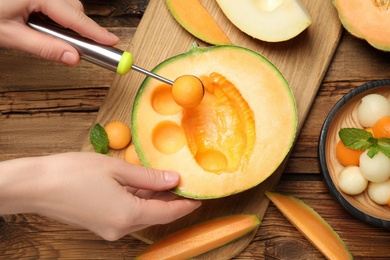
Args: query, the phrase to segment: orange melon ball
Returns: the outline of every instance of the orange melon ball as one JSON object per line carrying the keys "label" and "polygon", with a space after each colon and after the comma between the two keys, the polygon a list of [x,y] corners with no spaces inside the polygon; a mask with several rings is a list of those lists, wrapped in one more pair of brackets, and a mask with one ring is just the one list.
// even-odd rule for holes
{"label": "orange melon ball", "polygon": [[108,123],[105,127],[105,131],[106,131],[109,143],[108,146],[112,149],[122,149],[124,148],[130,143],[132,135],[131,136],[131,131],[129,126],[123,122],[119,121],[113,121]]}
{"label": "orange melon ball", "polygon": [[390,116],[385,116],[376,121],[372,129],[373,136],[376,138],[390,138]]}
{"label": "orange melon ball", "polygon": [[184,75],[177,78],[174,82],[172,86],[172,96],[176,103],[182,107],[187,108],[192,108],[198,105],[202,101],[204,93],[204,88],[202,83],[200,79],[194,76],[190,75]]}
{"label": "orange melon ball", "polygon": [[345,166],[359,166],[360,155],[365,151],[361,150],[357,150],[346,147],[342,141],[341,140],[337,143],[336,148],[336,156],[340,163]]}
{"label": "orange melon ball", "polygon": [[135,145],[132,143],[126,148],[124,156],[125,161],[135,165],[142,165],[142,164],[139,158],[135,148]]}

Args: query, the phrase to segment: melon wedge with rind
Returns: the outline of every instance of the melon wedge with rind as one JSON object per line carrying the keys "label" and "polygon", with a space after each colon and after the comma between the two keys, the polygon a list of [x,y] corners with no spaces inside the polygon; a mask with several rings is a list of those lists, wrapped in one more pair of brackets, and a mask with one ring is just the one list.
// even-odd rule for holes
{"label": "melon wedge with rind", "polygon": [[141,260],[145,259],[150,260],[159,259],[157,260],[172,259],[188,259],[202,254],[227,244],[244,236],[249,233],[262,223],[257,215],[249,214],[239,214],[237,215],[233,215],[221,217],[203,222],[189,227],[172,234],[155,243],[139,255],[135,260]]}
{"label": "melon wedge with rind", "polygon": [[338,12],[339,18],[342,24],[346,30],[356,37],[367,41],[372,46],[377,49],[384,51],[390,51],[390,1],[372,0],[373,1],[361,0],[333,0],[333,3]]}
{"label": "melon wedge with rind", "polygon": [[274,192],[267,191],[265,194],[282,213],[305,237],[328,259],[354,259],[344,242],[334,230],[315,210],[302,201],[290,195]]}
{"label": "melon wedge with rind", "polygon": [[166,0],[166,4],[169,10],[178,23],[186,30],[194,36],[199,39],[210,44],[217,45],[233,44],[224,32],[205,8],[198,0]]}
{"label": "melon wedge with rind", "polygon": [[310,14],[301,0],[243,0],[239,1],[235,0],[217,0],[218,4],[228,19],[239,29],[243,32],[257,39],[268,42],[282,42],[294,38],[305,30],[312,22]]}

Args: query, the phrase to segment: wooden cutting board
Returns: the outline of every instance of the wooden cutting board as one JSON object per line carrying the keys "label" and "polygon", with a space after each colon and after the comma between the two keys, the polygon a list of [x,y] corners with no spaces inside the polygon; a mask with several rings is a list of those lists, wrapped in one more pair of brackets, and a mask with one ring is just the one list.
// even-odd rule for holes
{"label": "wooden cutting board", "polygon": [[[281,43],[266,43],[252,38],[243,33],[230,23],[219,8],[216,2],[211,0],[200,0],[212,15],[234,44],[246,47],[256,51],[268,58],[283,73],[290,85],[296,98],[299,120],[298,131],[300,130],[310,108],[340,39],[342,28],[331,1],[315,1],[303,0],[313,19],[313,23],[307,30],[297,37],[289,41]],[[147,8],[131,44],[126,49],[133,53],[136,65],[150,70],[165,59],[187,51],[193,42],[197,42],[201,46],[206,46],[206,44],[195,38],[186,31],[176,22],[167,9],[163,0],[151,0]],[[264,182],[251,190],[225,198],[205,201],[200,209],[185,217],[170,224],[151,227],[131,235],[148,243],[152,243],[177,230],[204,220],[220,216],[238,213],[249,213],[258,214],[262,219],[270,201],[265,197],[264,191],[273,189],[279,181],[287,160],[279,168],[279,169]],[[103,124],[112,120],[122,120],[130,122],[133,99],[144,77],[141,73],[131,72],[125,76],[116,76],[109,90],[107,97],[98,114],[96,122]],[[202,256],[203,259],[222,259],[230,258],[241,252],[250,242],[254,233],[235,242]],[[83,151],[94,151],[88,139],[83,147]],[[123,152],[118,152],[112,156],[123,157]]]}

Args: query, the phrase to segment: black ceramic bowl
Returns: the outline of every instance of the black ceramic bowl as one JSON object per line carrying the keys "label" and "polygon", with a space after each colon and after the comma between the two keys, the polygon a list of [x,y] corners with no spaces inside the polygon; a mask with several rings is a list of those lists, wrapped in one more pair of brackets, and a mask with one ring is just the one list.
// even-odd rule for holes
{"label": "black ceramic bowl", "polygon": [[319,155],[320,169],[331,193],[344,208],[359,219],[371,225],[383,227],[390,227],[390,207],[386,205],[384,206],[379,205],[370,200],[366,191],[359,195],[353,196],[343,193],[338,186],[338,175],[343,167],[338,161],[336,157],[336,145],[339,140],[338,132],[341,128],[350,127],[362,128],[357,119],[357,109],[361,101],[361,98],[372,93],[378,93],[390,99],[390,80],[382,80],[369,82],[354,89],[341,98],[332,109],[328,115],[324,123],[320,134],[319,145]]}

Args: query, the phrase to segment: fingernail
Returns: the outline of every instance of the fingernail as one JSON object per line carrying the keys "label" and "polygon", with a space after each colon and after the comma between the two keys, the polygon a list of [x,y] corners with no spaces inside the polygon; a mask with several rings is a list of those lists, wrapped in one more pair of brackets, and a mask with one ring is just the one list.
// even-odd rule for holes
{"label": "fingernail", "polygon": [[201,206],[202,204],[202,202],[198,200],[192,200],[191,203],[196,206],[194,207],[197,208]]}
{"label": "fingernail", "polygon": [[116,42],[119,42],[119,37],[114,34],[110,32],[109,33],[110,37]]}
{"label": "fingernail", "polygon": [[69,65],[73,65],[77,64],[79,60],[79,56],[75,54],[74,53],[69,51],[65,51],[62,55],[61,58],[61,62]]}
{"label": "fingernail", "polygon": [[174,183],[178,181],[179,177],[179,175],[175,172],[171,172],[165,171],[164,174],[164,180],[168,183]]}

